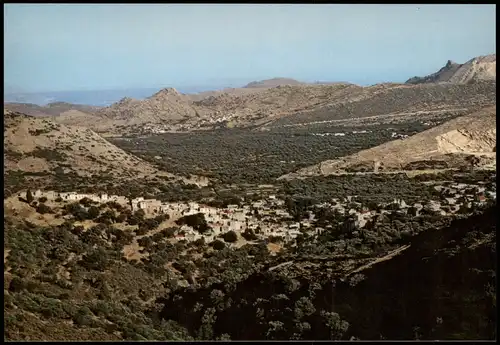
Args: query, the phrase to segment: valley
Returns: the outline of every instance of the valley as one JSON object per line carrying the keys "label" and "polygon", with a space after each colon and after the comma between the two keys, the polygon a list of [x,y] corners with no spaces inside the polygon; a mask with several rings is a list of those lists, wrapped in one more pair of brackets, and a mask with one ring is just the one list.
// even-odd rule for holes
{"label": "valley", "polygon": [[405,84],[388,83],[366,86],[344,83],[305,83],[284,77],[258,81],[244,87],[187,95],[167,87],[142,100],[126,98],[105,108],[56,103],[45,107],[4,102],[4,339],[11,341],[185,341],[228,340],[495,340],[496,304],[496,73],[495,54],[459,64],[450,62],[434,75],[412,78]]}

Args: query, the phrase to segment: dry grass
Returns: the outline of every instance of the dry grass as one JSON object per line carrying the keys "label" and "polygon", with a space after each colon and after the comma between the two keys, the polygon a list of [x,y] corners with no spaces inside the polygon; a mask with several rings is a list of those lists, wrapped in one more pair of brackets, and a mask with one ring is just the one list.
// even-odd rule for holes
{"label": "dry grass", "polygon": [[[82,176],[107,172],[111,172],[116,179],[143,178],[153,175],[166,176],[184,180],[185,182],[206,185],[209,181],[205,178],[196,178],[188,179],[175,176],[164,171],[160,171],[147,162],[127,153],[109,142],[90,129],[82,127],[61,125],[44,118],[36,118],[8,112],[4,117],[5,130],[4,135],[5,139],[4,144],[5,151],[16,153],[20,157],[14,158],[7,156],[4,165],[6,171],[13,170],[20,170],[26,172],[51,172],[62,164],[69,166],[64,168],[65,173],[70,170]],[[58,160],[44,153],[45,156],[39,156],[41,150],[63,156],[62,160]]]}

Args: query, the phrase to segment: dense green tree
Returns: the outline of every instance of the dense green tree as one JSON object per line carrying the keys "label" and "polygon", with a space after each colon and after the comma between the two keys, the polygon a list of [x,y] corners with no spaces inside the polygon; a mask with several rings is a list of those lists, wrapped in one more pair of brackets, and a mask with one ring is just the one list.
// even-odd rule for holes
{"label": "dense green tree", "polygon": [[53,212],[51,208],[48,206],[42,203],[40,203],[36,208],[36,212],[40,213],[41,214],[51,213]]}
{"label": "dense green tree", "polygon": [[232,243],[236,242],[238,240],[238,236],[237,236],[236,232],[235,232],[231,230],[231,231],[224,233],[222,236],[225,242]]}
{"label": "dense green tree", "polygon": [[224,243],[225,242],[223,242],[219,240],[214,240],[214,241],[210,243],[210,247],[211,246],[216,250],[222,250],[226,247]]}
{"label": "dense green tree", "polygon": [[96,206],[92,206],[88,208],[87,215],[88,219],[94,219],[98,217],[100,213],[99,208],[96,207]]}
{"label": "dense green tree", "polygon": [[28,189],[26,193],[26,198],[27,202],[31,204],[34,200],[33,194],[32,193],[30,189]]}
{"label": "dense green tree", "polygon": [[340,318],[339,314],[333,312],[321,311],[321,315],[323,318],[326,325],[330,330],[330,340],[340,340],[349,327],[349,323],[346,321]]}

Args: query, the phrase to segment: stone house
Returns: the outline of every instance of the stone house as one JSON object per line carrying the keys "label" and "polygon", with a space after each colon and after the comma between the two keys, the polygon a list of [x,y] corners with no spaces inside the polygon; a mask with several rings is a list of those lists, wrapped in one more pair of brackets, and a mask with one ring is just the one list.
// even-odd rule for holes
{"label": "stone house", "polygon": [[223,229],[222,228],[222,224],[218,223],[217,223],[213,225],[211,225],[211,226],[213,230],[213,232],[216,236],[222,233]]}
{"label": "stone house", "polygon": [[243,227],[243,224],[239,221],[230,221],[228,225],[229,225],[230,230],[237,231],[241,231]]}
{"label": "stone house", "polygon": [[172,210],[171,209],[169,205],[161,204],[159,207],[160,214],[161,213],[168,213]]}
{"label": "stone house", "polygon": [[137,203],[138,208],[143,210],[146,212],[150,213],[155,212],[159,212],[161,204],[161,201],[154,199],[148,199],[138,202],[138,205]]}
{"label": "stone house", "polygon": [[233,213],[231,218],[238,221],[245,221],[247,217],[242,211],[238,211],[238,212]]}
{"label": "stone house", "polygon": [[70,201],[75,201],[79,200],[78,197],[79,195],[77,193],[73,192],[68,192],[70,193],[64,193],[65,196],[63,198]]}
{"label": "stone house", "polygon": [[50,200],[54,200],[58,197],[57,196],[58,193],[57,193],[53,191],[49,191],[45,193],[45,197]]}

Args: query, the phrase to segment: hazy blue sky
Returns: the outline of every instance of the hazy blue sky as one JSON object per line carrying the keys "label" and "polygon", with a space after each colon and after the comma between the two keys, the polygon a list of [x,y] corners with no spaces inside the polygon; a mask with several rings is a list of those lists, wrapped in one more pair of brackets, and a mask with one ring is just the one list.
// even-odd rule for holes
{"label": "hazy blue sky", "polygon": [[26,91],[46,91],[174,86],[180,87],[206,85],[220,86],[275,77],[289,77],[306,81],[347,81],[363,84],[385,81],[403,81],[412,76],[431,73],[443,66],[448,59],[461,63],[475,56],[495,53],[495,5],[199,5],[73,5],[45,4],[41,5],[9,4],[4,9],[4,46],[5,86]]}

